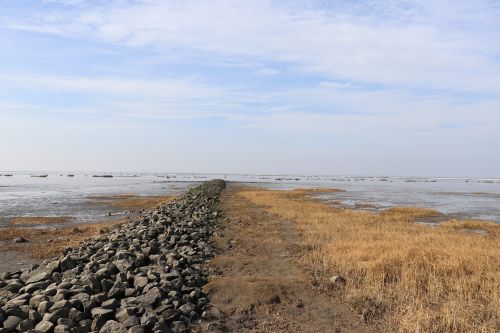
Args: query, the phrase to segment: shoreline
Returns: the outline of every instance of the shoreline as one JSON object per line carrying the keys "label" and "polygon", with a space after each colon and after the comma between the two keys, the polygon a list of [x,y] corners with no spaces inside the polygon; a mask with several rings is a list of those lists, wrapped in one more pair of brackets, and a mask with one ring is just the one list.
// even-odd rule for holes
{"label": "shoreline", "polygon": [[[110,229],[139,217],[142,211],[152,209],[160,203],[168,202],[174,199],[174,196],[145,196],[130,195],[126,196],[101,196],[89,202],[89,206],[96,205],[113,209],[114,213],[109,216],[104,216],[90,223],[82,223],[70,216],[40,217],[15,217],[10,219],[10,225],[0,227],[0,272],[13,267],[17,269],[25,269],[46,259],[59,254],[68,247],[76,245],[90,238],[95,238]],[[13,242],[17,238],[22,238],[27,242],[17,243]]]}

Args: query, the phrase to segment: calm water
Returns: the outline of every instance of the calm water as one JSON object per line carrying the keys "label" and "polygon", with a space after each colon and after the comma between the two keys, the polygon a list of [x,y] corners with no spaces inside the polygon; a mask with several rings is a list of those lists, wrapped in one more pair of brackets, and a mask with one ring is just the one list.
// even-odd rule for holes
{"label": "calm water", "polygon": [[[134,194],[139,195],[167,195],[181,193],[201,181],[218,178],[276,189],[292,189],[298,187],[331,187],[345,190],[344,192],[324,193],[318,196],[324,201],[341,202],[346,205],[369,204],[379,209],[397,206],[416,206],[433,208],[445,213],[460,217],[487,219],[500,223],[500,179],[470,179],[371,177],[359,177],[255,175],[203,174],[127,174],[113,173],[113,178],[96,178],[89,174],[74,173],[74,177],[68,177],[66,173],[48,173],[48,177],[44,178],[31,177],[32,174],[38,175],[42,172],[26,173],[0,172],[0,202],[0,225],[7,225],[9,218],[17,216],[75,216],[78,222],[86,222],[101,219],[106,213],[106,207],[91,205],[86,197],[96,195]],[[12,174],[12,177],[5,177],[4,174]]]}

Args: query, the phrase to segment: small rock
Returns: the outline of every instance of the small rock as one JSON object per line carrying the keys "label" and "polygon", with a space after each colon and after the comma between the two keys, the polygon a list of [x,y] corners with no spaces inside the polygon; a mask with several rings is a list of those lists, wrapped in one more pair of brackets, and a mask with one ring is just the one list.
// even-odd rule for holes
{"label": "small rock", "polygon": [[3,327],[7,329],[8,331],[6,332],[11,332],[15,331],[17,327],[23,320],[23,318],[15,316],[8,316],[6,320],[3,323]]}
{"label": "small rock", "polygon": [[24,243],[28,242],[25,238],[21,237],[16,237],[18,238],[14,238],[13,242],[16,243]]}
{"label": "small rock", "polygon": [[48,321],[42,321],[35,326],[35,330],[36,332],[45,333],[51,332],[55,326],[52,322]]}
{"label": "small rock", "polygon": [[25,319],[17,326],[17,330],[21,332],[24,332],[32,329],[35,327],[33,321],[29,319]]}
{"label": "small rock", "polygon": [[99,333],[127,333],[127,330],[122,324],[112,320],[108,321],[104,324],[104,325],[99,331]]}
{"label": "small rock", "polygon": [[339,276],[332,276],[329,280],[331,284],[332,285],[336,287],[344,287],[346,283],[346,281],[343,277]]}

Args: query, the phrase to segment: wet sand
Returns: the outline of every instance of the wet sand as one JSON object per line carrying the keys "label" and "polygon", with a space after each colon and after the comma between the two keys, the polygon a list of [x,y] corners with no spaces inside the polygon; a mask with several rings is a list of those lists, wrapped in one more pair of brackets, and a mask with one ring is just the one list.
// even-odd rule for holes
{"label": "wet sand", "polygon": [[16,252],[12,251],[0,251],[0,272],[7,272],[7,271],[11,272],[19,270],[30,267],[33,264],[39,263],[42,260],[38,259],[34,259],[27,256],[23,253]]}

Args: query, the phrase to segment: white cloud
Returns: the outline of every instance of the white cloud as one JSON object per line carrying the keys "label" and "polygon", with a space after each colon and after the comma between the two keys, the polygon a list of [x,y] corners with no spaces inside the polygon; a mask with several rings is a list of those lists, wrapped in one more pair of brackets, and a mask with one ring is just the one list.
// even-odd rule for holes
{"label": "white cloud", "polygon": [[[398,1],[378,2],[364,1],[357,5],[334,1],[333,10],[325,10],[326,6],[305,8],[294,2],[281,3],[268,1],[217,1],[161,1],[115,2],[108,6],[95,8],[89,7],[79,11],[38,17],[36,21],[14,22],[14,27],[96,39],[138,47],[146,47],[171,52],[176,50],[191,51],[194,55],[202,52],[218,57],[258,58],[266,61],[283,62],[294,65],[295,69],[334,79],[344,79],[358,82],[463,91],[477,91],[497,93],[500,85],[500,66],[498,62],[498,46],[492,46],[498,36],[488,33],[488,28],[500,26],[493,19],[500,11],[498,7],[479,0],[464,4],[453,1]],[[473,21],[475,26],[465,31],[462,26],[470,27]]]}

